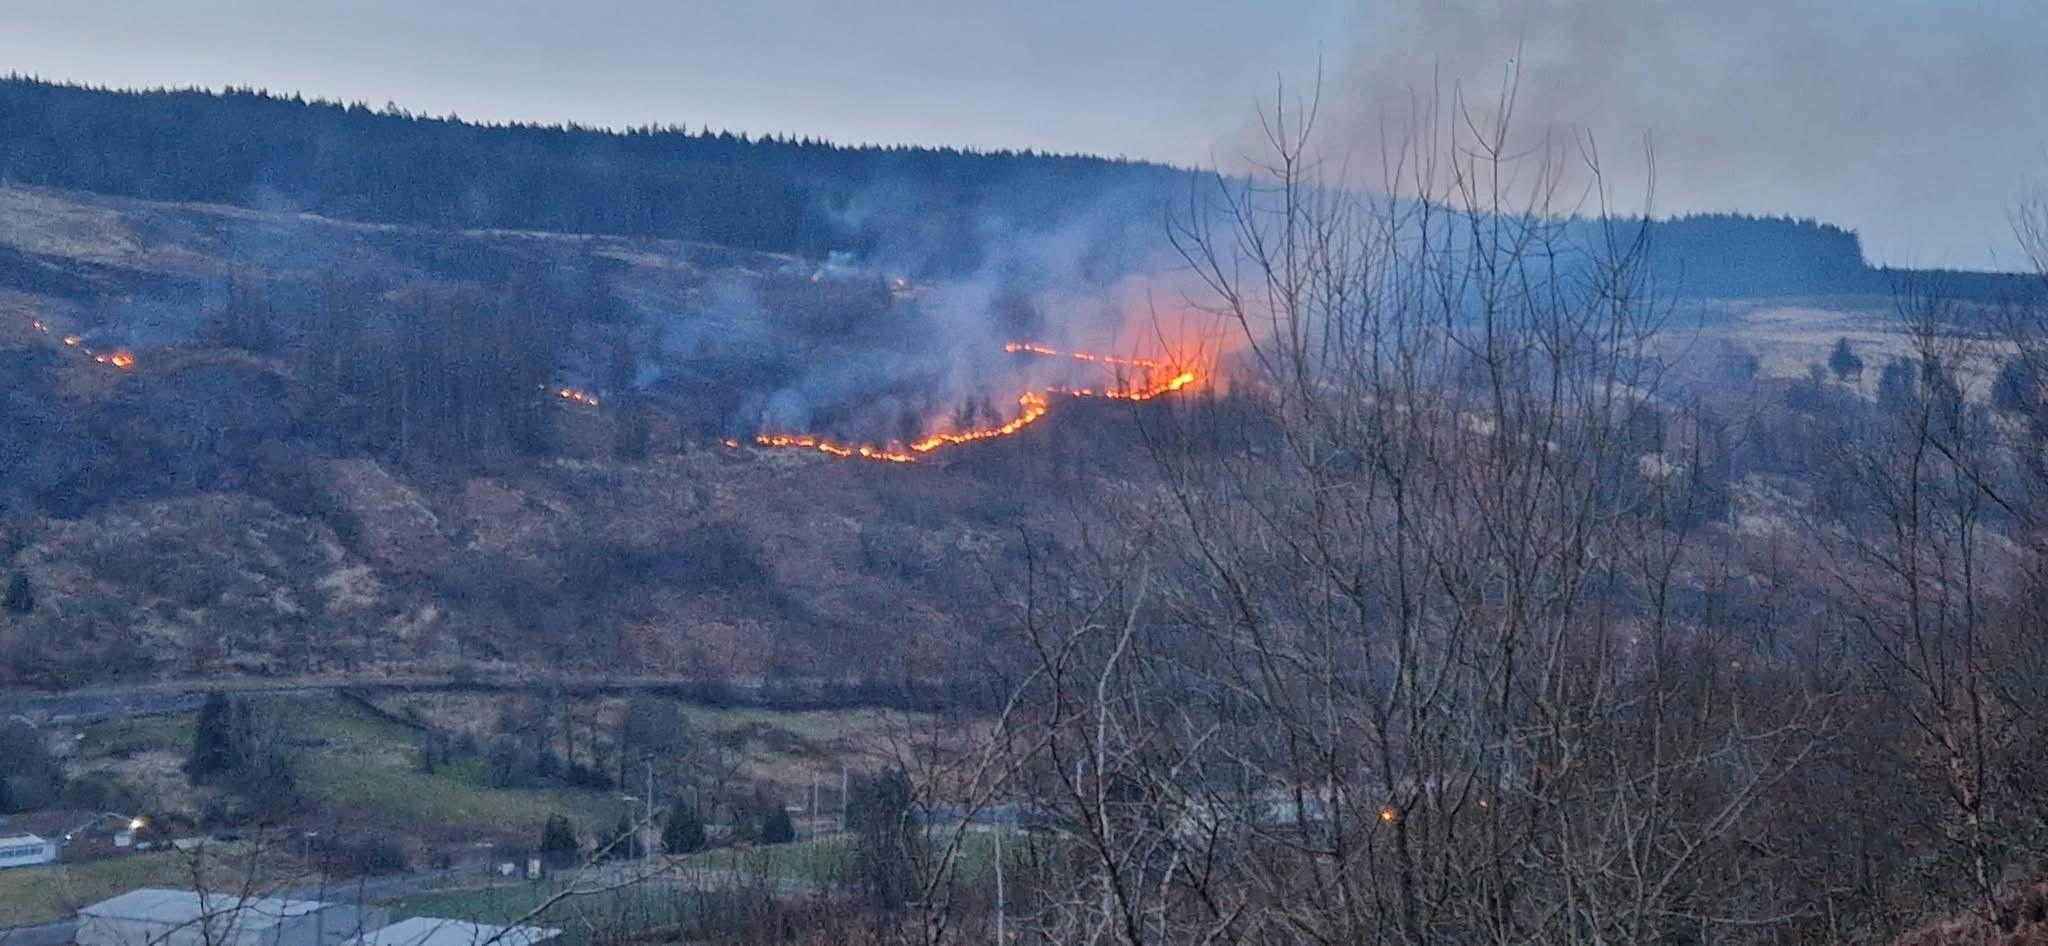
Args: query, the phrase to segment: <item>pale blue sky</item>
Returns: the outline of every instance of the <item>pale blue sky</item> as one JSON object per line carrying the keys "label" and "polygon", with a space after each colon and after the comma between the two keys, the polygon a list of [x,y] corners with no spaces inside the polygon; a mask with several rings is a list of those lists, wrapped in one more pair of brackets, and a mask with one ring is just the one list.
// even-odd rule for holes
{"label": "pale blue sky", "polygon": [[1280,78],[1303,84],[1322,71],[1327,89],[1326,127],[1349,147],[1372,146],[1378,111],[1431,78],[1489,85],[1509,58],[1521,57],[1527,115],[1595,129],[1618,154],[1649,133],[1658,145],[1658,211],[1739,210],[1815,216],[1858,229],[1879,262],[1986,267],[2015,263],[2005,215],[2025,187],[2048,174],[2048,0],[932,0],[292,0],[0,0],[0,68],[110,85],[248,85],[482,119],[567,120],[602,125],[672,123],[872,141],[1083,151],[1198,164],[1233,163],[1254,108]]}

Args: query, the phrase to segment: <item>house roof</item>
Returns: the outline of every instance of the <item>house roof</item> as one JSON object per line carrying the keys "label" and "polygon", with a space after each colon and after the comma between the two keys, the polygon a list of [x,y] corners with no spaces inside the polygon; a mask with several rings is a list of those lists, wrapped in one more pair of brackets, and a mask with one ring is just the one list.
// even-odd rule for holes
{"label": "house roof", "polygon": [[78,912],[83,917],[135,920],[176,924],[191,923],[215,917],[226,919],[244,930],[267,929],[287,919],[317,912],[333,906],[324,902],[275,898],[246,898],[217,893],[202,894],[194,891],[154,888],[140,888],[88,906]]}
{"label": "house roof", "polygon": [[419,917],[400,921],[352,940],[350,946],[492,946],[534,946],[552,939],[560,934],[560,930],[528,926],[502,927],[459,920]]}
{"label": "house roof", "polygon": [[35,844],[47,844],[47,840],[37,835],[25,833],[10,835],[0,835],[0,846],[9,846]]}

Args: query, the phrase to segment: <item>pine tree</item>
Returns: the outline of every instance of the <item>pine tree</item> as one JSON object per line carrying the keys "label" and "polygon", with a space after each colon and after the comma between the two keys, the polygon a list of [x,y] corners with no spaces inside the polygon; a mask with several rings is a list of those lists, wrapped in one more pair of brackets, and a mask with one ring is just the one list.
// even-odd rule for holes
{"label": "pine tree", "polygon": [[700,814],[694,807],[683,801],[677,801],[671,807],[662,831],[662,841],[665,851],[670,854],[682,854],[694,852],[703,849],[707,840],[704,822]]}
{"label": "pine tree", "polygon": [[759,836],[761,842],[765,844],[786,844],[796,841],[796,832],[792,821],[785,807],[777,803],[769,809],[763,821]]}
{"label": "pine tree", "polygon": [[16,570],[11,577],[4,596],[4,607],[7,612],[16,615],[25,615],[34,611],[36,603],[33,585],[25,571]]}
{"label": "pine tree", "polygon": [[636,846],[635,828],[630,819],[622,815],[614,827],[606,843],[607,849],[604,855],[606,859],[615,860],[634,859],[637,855]]}
{"label": "pine tree", "polygon": [[554,869],[573,865],[578,857],[580,846],[572,825],[565,817],[558,814],[551,814],[545,822],[538,847],[538,852],[544,863]]}
{"label": "pine tree", "polygon": [[1854,351],[1846,337],[1839,337],[1829,356],[1829,366],[1838,381],[1847,382],[1853,377],[1860,378],[1864,367],[1864,362]]}
{"label": "pine tree", "polygon": [[235,712],[227,697],[217,691],[207,694],[198,714],[192,747],[184,766],[185,773],[193,785],[205,784],[217,776],[235,771],[240,763]]}

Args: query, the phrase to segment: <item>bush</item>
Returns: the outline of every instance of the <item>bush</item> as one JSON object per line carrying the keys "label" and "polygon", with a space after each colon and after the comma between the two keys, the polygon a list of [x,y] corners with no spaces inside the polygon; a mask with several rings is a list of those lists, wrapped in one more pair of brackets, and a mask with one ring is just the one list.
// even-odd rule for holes
{"label": "bush", "polygon": [[762,844],[786,844],[796,841],[796,832],[792,821],[785,807],[781,805],[775,805],[766,812],[758,837]]}
{"label": "bush", "polygon": [[365,876],[398,873],[409,868],[409,859],[403,843],[394,836],[378,833],[352,837],[335,837],[323,839],[318,849],[323,859],[323,865],[330,873],[340,876]]}
{"label": "bush", "polygon": [[595,791],[610,791],[614,786],[613,780],[599,769],[579,763],[570,765],[565,775],[565,781],[575,787]]}

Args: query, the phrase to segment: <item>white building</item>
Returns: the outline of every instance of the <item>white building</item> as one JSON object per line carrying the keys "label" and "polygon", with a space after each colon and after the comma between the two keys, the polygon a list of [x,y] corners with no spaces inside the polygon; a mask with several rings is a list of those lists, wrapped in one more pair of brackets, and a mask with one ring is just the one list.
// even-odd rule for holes
{"label": "white building", "polygon": [[0,869],[52,863],[57,859],[59,851],[58,843],[33,834],[0,836]]}
{"label": "white building", "polygon": [[560,930],[528,926],[502,927],[456,920],[419,917],[402,921],[364,935],[351,942],[348,946],[538,946],[560,936]]}
{"label": "white building", "polygon": [[181,890],[143,888],[80,909],[75,942],[80,946],[335,946],[384,926],[389,916],[383,910],[352,905],[277,898],[249,898]]}

